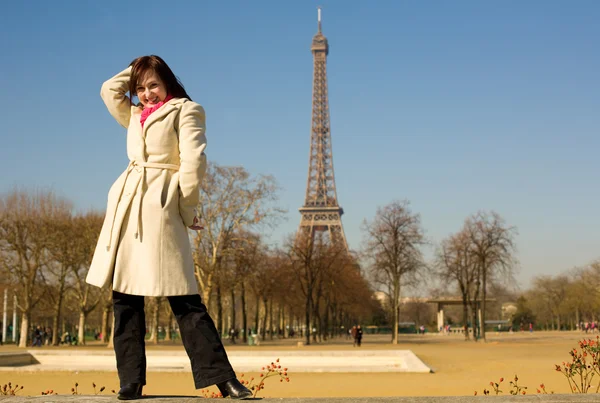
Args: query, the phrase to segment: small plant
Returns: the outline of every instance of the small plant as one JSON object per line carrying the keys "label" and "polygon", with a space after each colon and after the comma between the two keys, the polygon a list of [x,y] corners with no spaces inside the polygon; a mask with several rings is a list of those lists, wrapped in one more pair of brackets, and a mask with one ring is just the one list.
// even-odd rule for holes
{"label": "small plant", "polygon": [[222,394],[220,393],[210,392],[207,390],[202,389],[201,392],[204,398],[221,398],[222,396]]}
{"label": "small plant", "polygon": [[[240,382],[248,387],[253,393],[253,397],[256,398],[259,392],[264,389],[265,382],[269,377],[279,376],[280,382],[289,382],[290,380],[287,372],[288,368],[281,368],[280,361],[277,357],[276,362],[272,362],[268,365],[261,368],[262,371],[259,375],[260,383],[259,381],[256,385],[253,377],[248,381],[241,379]],[[244,374],[240,374],[240,378],[244,378]]]}
{"label": "small plant", "polygon": [[[525,395],[526,393],[527,387],[518,384],[518,377],[519,376],[515,375],[514,379],[509,382],[511,386],[511,390],[508,392],[512,395]],[[504,392],[500,389],[501,384],[504,380],[504,378],[500,378],[498,382],[491,381],[490,384],[495,395],[499,395]],[[484,388],[483,393],[486,396],[491,394],[490,390]],[[475,397],[477,394],[477,390],[474,393]],[[539,386],[543,386],[543,384]]]}
{"label": "small plant", "polygon": [[514,381],[510,381],[510,383],[512,387],[513,388],[509,391],[511,395],[518,395],[520,394],[525,395],[526,393],[527,387],[518,385],[518,378],[515,374]]}
{"label": "small plant", "polygon": [[3,386],[0,390],[0,395],[6,395],[15,396],[17,392],[23,389],[24,387],[17,384],[13,387],[10,381],[8,384],[3,385]]}
{"label": "small plant", "polygon": [[[547,393],[544,383],[540,384],[538,390],[537,388],[537,393],[540,394],[548,394],[548,391]],[[550,394],[554,394],[553,390],[552,392],[551,390]]]}
{"label": "small plant", "polygon": [[[596,336],[596,340],[588,339],[579,341],[579,350],[575,348],[568,353],[571,355],[571,362],[563,362],[562,365],[555,365],[555,370],[562,373],[566,378],[569,385],[569,389],[574,393],[587,393],[591,387],[591,383],[595,375],[600,375],[600,336]],[[598,393],[600,388],[600,382],[596,388],[595,392]]]}
{"label": "small plant", "polygon": [[102,393],[105,389],[105,388],[103,385],[100,389],[99,392],[96,391],[96,385],[93,381],[92,385],[94,390],[94,394],[97,395],[99,393]]}
{"label": "small plant", "polygon": [[79,394],[77,389],[78,387],[78,383],[76,382],[74,387],[72,388],[71,389],[72,395],[77,395]]}
{"label": "small plant", "polygon": [[[491,385],[496,395],[498,395],[503,392],[499,389],[500,385],[504,380],[504,378],[500,378],[498,383],[493,382],[490,382],[490,387]],[[489,395],[489,392],[488,393]]]}

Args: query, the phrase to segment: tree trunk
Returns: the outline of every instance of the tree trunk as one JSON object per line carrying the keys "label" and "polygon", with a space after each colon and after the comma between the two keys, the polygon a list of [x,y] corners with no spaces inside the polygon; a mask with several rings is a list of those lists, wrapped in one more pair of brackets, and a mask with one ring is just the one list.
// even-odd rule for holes
{"label": "tree trunk", "polygon": [[55,311],[53,316],[52,327],[52,335],[51,346],[58,346],[60,338],[58,337],[59,329],[59,325],[61,317],[62,305],[63,297],[62,293],[63,291],[62,288],[59,292],[55,306]]}
{"label": "tree trunk", "polygon": [[247,334],[248,330],[247,323],[247,306],[246,301],[245,284],[243,280],[241,282],[241,293],[240,298],[241,296],[242,314],[243,338],[243,342],[246,343],[247,341]]}
{"label": "tree trunk", "polygon": [[330,308],[329,303],[326,303],[325,310],[325,314],[323,320],[323,327],[321,333],[323,335],[323,339],[327,341],[329,334],[329,316]]}
{"label": "tree trunk", "polygon": [[18,347],[22,348],[26,348],[27,346],[29,331],[29,313],[27,312],[23,312],[22,314],[21,325],[20,338]]}
{"label": "tree trunk", "polygon": [[282,336],[283,338],[287,338],[289,334],[288,330],[286,326],[286,323],[289,323],[286,320],[285,305],[282,305],[281,308],[281,318],[280,327],[282,332]]}
{"label": "tree trunk", "polygon": [[310,345],[310,334],[311,324],[312,302],[312,291],[311,289],[307,289],[305,318],[306,334],[305,333],[306,341],[306,345]]}
{"label": "tree trunk", "polygon": [[111,308],[110,305],[106,304],[103,308],[102,320],[101,327],[101,341],[102,343],[106,343],[108,339],[108,331],[110,315]]}
{"label": "tree trunk", "polygon": [[78,345],[84,345],[86,344],[85,339],[85,330],[86,320],[88,313],[83,310],[80,310],[79,317],[78,339]]}
{"label": "tree trunk", "polygon": [[467,300],[463,297],[463,326],[465,338],[465,341],[469,341],[468,322],[468,304]]}
{"label": "tree trunk", "polygon": [[[319,312],[319,308],[318,307],[314,309],[313,320],[313,325],[311,329],[312,335],[313,333],[313,341],[316,342],[321,342],[321,327],[322,329],[321,322],[321,317]],[[312,332],[313,327],[317,331],[313,332]],[[319,339],[316,338],[319,337]]]}
{"label": "tree trunk", "polygon": [[260,303],[260,299],[257,295],[256,297],[255,304],[255,317],[254,330],[256,334],[259,334],[260,326],[259,328],[259,323]]}
{"label": "tree trunk", "polygon": [[399,302],[400,296],[400,291],[398,285],[394,291],[393,300],[393,319],[392,340],[392,344],[398,344],[398,336],[399,316],[399,310],[400,306]]}
{"label": "tree trunk", "polygon": [[161,297],[154,297],[154,309],[152,313],[152,321],[151,336],[149,341],[151,341],[155,344],[159,344],[159,325],[160,315]]}
{"label": "tree trunk", "polygon": [[282,314],[283,307],[280,302],[278,305],[277,330],[277,334],[278,338],[281,338],[284,333],[284,331],[282,325],[282,319],[283,321]]}
{"label": "tree trunk", "polygon": [[231,291],[231,318],[232,324],[231,326],[234,330],[233,334],[231,335],[232,339],[232,341],[235,341],[236,318],[235,299],[235,287],[232,286]]}
{"label": "tree trunk", "polygon": [[165,330],[165,341],[172,341],[171,332],[172,332],[172,328],[173,316],[172,312],[171,312],[167,314],[167,318]]}
{"label": "tree trunk", "polygon": [[332,338],[336,337],[337,333],[338,322],[337,321],[337,308],[336,303],[333,303],[331,309],[331,316],[332,322],[331,329],[331,333],[330,337]]}
{"label": "tree trunk", "polygon": [[224,324],[223,311],[222,290],[220,281],[219,281],[216,288],[217,294],[217,328],[221,335],[223,335],[223,328]]}
{"label": "tree trunk", "polygon": [[111,329],[110,332],[110,336],[108,340],[108,344],[107,347],[109,348],[113,348],[114,346],[114,338],[115,322],[114,311],[113,311],[111,316],[110,325]]}
{"label": "tree trunk", "polygon": [[472,302],[471,307],[471,326],[473,334],[473,339],[476,343],[478,341],[478,337],[477,330],[478,326],[477,325],[477,308],[478,306],[476,301],[474,304]]}
{"label": "tree trunk", "polygon": [[486,308],[487,286],[487,273],[488,267],[487,269],[485,258],[482,263],[482,285],[483,289],[481,305],[481,323],[479,324],[480,332],[480,336],[483,341],[486,342],[485,324],[486,316]]}
{"label": "tree trunk", "polygon": [[267,321],[268,317],[268,302],[266,298],[263,299],[264,313],[262,323],[261,332],[261,336],[264,341],[266,337],[267,324],[269,322]]}
{"label": "tree trunk", "polygon": [[273,299],[271,299],[269,305],[269,319],[270,317],[269,326],[269,332],[270,340],[273,340]]}

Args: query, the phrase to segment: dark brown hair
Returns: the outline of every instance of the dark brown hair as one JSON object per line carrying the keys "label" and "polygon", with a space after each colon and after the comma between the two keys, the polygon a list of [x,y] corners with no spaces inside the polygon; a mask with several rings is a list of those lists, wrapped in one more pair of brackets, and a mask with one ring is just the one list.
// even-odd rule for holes
{"label": "dark brown hair", "polygon": [[163,59],[155,55],[150,55],[148,56],[142,56],[133,60],[130,65],[132,68],[129,86],[130,99],[133,101],[133,97],[137,94],[136,88],[140,79],[142,79],[147,72],[151,71],[155,72],[164,83],[166,87],[167,93],[175,98],[186,98],[191,101],[191,99],[187,93],[179,80],[174,74],[170,68]]}

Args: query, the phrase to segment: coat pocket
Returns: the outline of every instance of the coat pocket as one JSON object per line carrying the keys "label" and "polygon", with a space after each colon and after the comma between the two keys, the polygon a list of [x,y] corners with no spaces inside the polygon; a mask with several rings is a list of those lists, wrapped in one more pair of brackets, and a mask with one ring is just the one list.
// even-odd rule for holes
{"label": "coat pocket", "polygon": [[179,198],[178,185],[178,174],[176,173],[171,174],[165,173],[163,185],[161,195],[161,207],[164,209],[168,209],[173,203],[177,209],[178,207]]}

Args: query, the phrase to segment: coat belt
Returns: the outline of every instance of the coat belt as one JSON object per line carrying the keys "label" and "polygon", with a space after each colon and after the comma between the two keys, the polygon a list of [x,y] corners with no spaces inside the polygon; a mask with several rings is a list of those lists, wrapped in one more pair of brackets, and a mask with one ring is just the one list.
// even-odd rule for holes
{"label": "coat belt", "polygon": [[[141,232],[142,228],[141,223],[141,217],[142,199],[145,191],[144,186],[145,183],[146,169],[166,169],[175,171],[179,171],[179,165],[163,163],[158,163],[133,160],[128,165],[126,172],[127,172],[123,186],[121,189],[118,200],[120,202],[125,185],[126,185],[129,174],[134,168],[141,168],[142,176],[139,182],[136,190],[139,194],[138,213],[136,229],[134,236],[137,239],[139,235],[141,241]],[[118,208],[118,203],[114,212],[108,243],[106,250],[109,251],[111,245],[115,219]]]}

